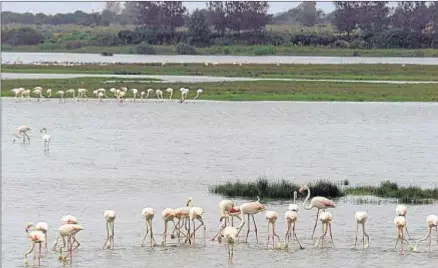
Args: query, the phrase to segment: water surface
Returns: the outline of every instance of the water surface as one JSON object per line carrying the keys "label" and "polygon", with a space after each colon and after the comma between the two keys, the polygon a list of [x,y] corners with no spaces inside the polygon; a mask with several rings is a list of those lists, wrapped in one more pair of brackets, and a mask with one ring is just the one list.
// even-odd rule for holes
{"label": "water surface", "polygon": [[[50,224],[49,245],[53,243],[62,216],[68,214],[77,216],[86,229],[76,236],[83,245],[74,255],[74,267],[144,267],[146,261],[148,267],[228,267],[226,245],[200,239],[194,247],[140,248],[144,227],[141,211],[145,206],[157,209],[154,221],[155,238],[160,242],[163,224],[159,213],[166,207],[182,207],[191,195],[196,205],[204,207],[208,238],[218,229],[218,203],[222,197],[207,193],[208,185],[237,178],[248,180],[264,174],[270,179],[285,178],[304,183],[323,177],[338,180],[347,178],[354,184],[377,184],[383,179],[395,180],[402,185],[416,184],[426,188],[438,184],[436,159],[438,148],[438,105],[433,103],[257,102],[189,102],[181,105],[174,102],[160,102],[118,104],[113,101],[99,104],[94,100],[61,104],[54,100],[47,102],[16,102],[8,97],[2,100],[2,268],[21,267],[28,244],[23,230],[26,222],[43,220]],[[395,251],[394,204],[370,205],[354,205],[342,199],[336,200],[337,208],[330,210],[333,215],[333,232],[336,249],[313,249],[310,236],[317,211],[300,209],[296,232],[306,249],[302,251],[266,250],[267,224],[262,213],[255,217],[261,234],[257,246],[252,232],[248,244],[241,243],[237,245],[233,267],[288,267],[292,264],[297,267],[420,267],[435,267],[438,256],[438,245],[433,241],[431,254],[424,252],[426,245],[420,246],[421,253],[400,256]],[[409,232],[416,241],[427,233],[425,221],[427,214],[438,213],[436,205],[408,206]],[[357,209],[369,212],[368,232],[372,238],[370,248],[365,252],[352,250],[356,228],[354,213]],[[108,208],[117,211],[115,245],[115,252],[101,250],[105,237],[105,223],[102,212]],[[23,123],[33,128],[29,145],[12,144],[12,133]],[[268,210],[277,210],[280,215],[277,230],[282,238],[285,227],[283,217],[288,203],[274,202],[266,204]],[[45,126],[52,136],[50,154],[44,154],[39,130]],[[43,259],[42,267],[61,267],[53,253]],[[240,203],[248,200],[235,199]]]}
{"label": "water surface", "polygon": [[32,53],[10,52],[2,52],[2,63],[34,64],[40,62],[49,62],[102,63],[160,63],[164,62],[173,63],[201,63],[206,62],[229,63],[240,62],[257,64],[256,63],[274,64],[278,63],[289,64],[407,64],[430,65],[438,65],[438,57],[346,57],[302,56],[245,56],[223,55],[143,55],[121,54],[116,54],[110,57],[97,54],[79,53]]}

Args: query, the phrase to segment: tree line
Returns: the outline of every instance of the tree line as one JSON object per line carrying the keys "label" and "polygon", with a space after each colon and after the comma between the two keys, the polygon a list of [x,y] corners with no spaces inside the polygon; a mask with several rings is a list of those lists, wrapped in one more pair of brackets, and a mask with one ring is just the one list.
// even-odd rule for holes
{"label": "tree line", "polygon": [[[334,3],[336,9],[327,15],[316,7],[316,2],[303,2],[297,7],[275,15],[268,13],[269,1],[208,1],[204,9],[197,9],[189,13],[183,2],[154,2],[127,2],[123,5],[119,2],[107,2],[103,12],[86,13],[79,10],[73,13],[52,15],[24,13],[2,12],[2,28],[11,23],[30,24],[50,24],[54,25],[71,24],[94,26],[106,26],[112,24],[125,24],[136,25],[136,29],[120,31],[117,35],[104,37],[101,45],[117,45],[145,43],[150,45],[186,43],[195,46],[226,45],[242,44],[251,45],[257,44],[270,45],[309,45],[357,48],[423,48],[438,47],[438,2],[398,2],[396,7],[390,7],[387,2],[370,1],[356,2],[339,1]],[[316,34],[267,31],[267,24],[293,24],[310,27],[319,24],[332,24],[337,32]],[[6,31],[2,29],[2,41],[8,43],[11,38],[17,43],[30,39],[21,37],[30,34],[31,29]],[[187,31],[179,31],[178,27],[186,27]]]}

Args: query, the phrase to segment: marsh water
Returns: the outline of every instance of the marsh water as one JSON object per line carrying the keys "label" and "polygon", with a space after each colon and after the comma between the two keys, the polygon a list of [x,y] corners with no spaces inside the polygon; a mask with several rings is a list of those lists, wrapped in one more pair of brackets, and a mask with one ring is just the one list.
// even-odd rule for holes
{"label": "marsh water", "polygon": [[[26,222],[45,221],[49,223],[49,247],[53,244],[61,217],[68,214],[75,215],[86,229],[76,235],[82,246],[73,254],[73,267],[228,267],[226,245],[209,241],[218,229],[218,203],[223,197],[208,192],[208,186],[238,178],[247,181],[262,175],[272,180],[283,178],[306,184],[320,178],[335,180],[348,179],[353,185],[377,184],[384,179],[396,181],[401,185],[415,184],[424,187],[437,186],[438,118],[438,105],[434,103],[258,102],[156,102],[119,104],[114,101],[99,104],[95,101],[59,103],[55,100],[44,102],[17,102],[10,98],[2,98],[2,268],[23,267],[23,253],[30,247],[24,231]],[[249,243],[237,243],[232,267],[414,267],[435,267],[438,259],[438,245],[434,238],[431,253],[427,253],[427,244],[421,244],[419,253],[408,252],[402,257],[394,249],[396,234],[394,223],[395,204],[388,201],[379,205],[369,204],[357,205],[344,198],[335,201],[338,206],[332,210],[335,248],[314,249],[310,238],[317,210],[302,209],[303,195],[298,195],[300,208],[296,232],[306,250],[298,250],[294,240],[289,251],[266,249],[267,223],[263,213],[255,216],[260,231],[259,244],[255,241],[254,232],[250,233]],[[164,227],[160,214],[165,207],[182,207],[190,195],[194,200],[194,204],[205,209],[204,217],[207,228],[207,239],[202,240],[202,232],[198,235],[195,246],[140,247],[145,226],[141,211],[145,207],[153,207],[156,211],[153,226],[156,239],[160,244]],[[408,206],[408,228],[414,242],[427,234],[425,219],[428,214],[438,214],[438,204]],[[354,213],[358,210],[369,211],[367,230],[371,238],[369,250],[353,250],[356,227]],[[101,249],[106,235],[103,212],[108,209],[116,210],[115,233],[115,251]],[[279,211],[277,231],[283,239],[285,228],[283,216],[289,202],[266,202],[267,209]],[[22,123],[32,127],[30,144],[12,143],[12,134]],[[49,251],[42,259],[42,267],[62,267],[55,253]],[[47,128],[52,140],[49,153],[43,153],[43,144],[39,131],[43,127]],[[237,204],[248,200],[236,198]],[[246,234],[246,226],[240,235]],[[319,226],[316,235],[322,232]]]}
{"label": "marsh water", "polygon": [[357,57],[303,56],[245,56],[223,55],[143,55],[121,54],[116,54],[110,57],[102,56],[97,53],[93,54],[87,53],[33,53],[11,52],[2,52],[2,63],[12,63],[31,64],[41,62],[59,62],[94,63],[163,63],[161,62],[178,63],[182,62],[189,63],[201,63],[206,62],[229,63],[239,62],[265,64],[269,63],[272,64],[280,63],[287,64],[407,64],[430,65],[438,65],[438,57]]}
{"label": "marsh water", "polygon": [[[383,80],[353,80],[331,79],[315,79],[281,78],[261,78],[239,77],[220,77],[206,76],[162,75],[124,75],[102,74],[67,74],[33,73],[1,73],[1,80],[26,79],[66,79],[86,77],[105,77],[129,79],[129,78],[134,79],[145,78],[160,79],[156,82],[169,83],[179,83],[214,82],[248,81],[302,81],[325,82],[334,82],[357,83],[402,84],[438,84],[438,81],[423,81]],[[144,83],[150,83],[150,80],[145,80]],[[108,83],[109,83],[115,80],[109,80]],[[136,82],[140,82],[137,79]]]}

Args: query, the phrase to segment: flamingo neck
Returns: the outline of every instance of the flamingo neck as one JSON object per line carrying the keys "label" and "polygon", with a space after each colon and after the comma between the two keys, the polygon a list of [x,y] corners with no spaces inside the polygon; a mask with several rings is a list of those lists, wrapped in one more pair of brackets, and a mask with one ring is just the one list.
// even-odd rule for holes
{"label": "flamingo neck", "polygon": [[307,207],[306,204],[306,203],[310,197],[310,190],[306,185],[305,187],[305,191],[306,189],[308,193],[306,198],[303,203],[303,205],[304,209],[308,210],[312,209],[313,206],[309,203]]}

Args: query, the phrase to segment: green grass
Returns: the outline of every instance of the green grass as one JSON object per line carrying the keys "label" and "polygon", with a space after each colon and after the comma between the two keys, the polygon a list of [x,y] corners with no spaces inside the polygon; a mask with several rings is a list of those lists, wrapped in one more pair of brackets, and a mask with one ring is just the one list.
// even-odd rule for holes
{"label": "green grass", "polygon": [[426,199],[438,199],[438,188],[430,189],[422,189],[416,186],[401,187],[397,183],[389,181],[384,181],[378,186],[358,186],[345,189],[345,194],[350,195],[370,195],[385,198],[394,198],[398,199],[401,203],[414,203],[419,200]]}
{"label": "green grass", "polygon": [[[351,49],[333,48],[310,46],[277,46],[270,49],[271,46],[237,46],[214,46],[203,48],[196,48],[197,55],[228,55],[251,56],[273,55],[282,56],[353,56],[357,55],[363,57],[438,57],[438,49]],[[135,54],[136,50],[136,46],[132,45],[120,46],[86,46],[75,49],[68,49],[62,44],[40,45],[24,45],[18,46],[2,45],[2,52],[53,52],[76,53],[94,53],[98,54],[103,51],[107,51],[116,54]],[[176,55],[176,46],[170,45],[169,46],[162,45],[158,46],[154,46],[157,55]]]}
{"label": "green grass", "polygon": [[275,64],[245,64],[241,66],[230,64],[222,64],[205,66],[204,64],[187,63],[183,64],[167,64],[163,66],[159,63],[151,63],[149,64],[111,64],[103,67],[99,65],[95,64],[72,66],[59,66],[51,65],[45,66],[12,64],[2,65],[2,72],[21,73],[76,73],[99,74],[134,74],[157,75],[181,75],[243,77],[270,78],[290,78],[313,79],[334,79],[357,80],[397,80],[420,81],[438,81],[438,66],[416,65],[408,65],[404,66],[397,64],[375,64],[371,65],[365,64],[343,65],[315,64],[317,65],[305,64],[283,64],[278,66]]}
{"label": "green grass", "polygon": [[[438,102],[438,86],[434,84],[388,84],[354,83],[316,82],[263,81],[251,82],[219,82],[197,83],[158,83],[152,81],[148,83],[140,83],[139,80],[151,80],[147,79],[93,78],[75,78],[73,79],[18,79],[2,81],[2,96],[13,96],[11,88],[22,87],[32,89],[36,86],[56,90],[87,87],[91,98],[93,90],[102,87],[107,88],[124,86],[141,90],[172,87],[175,91],[174,98],[180,98],[179,88],[188,86],[191,90],[188,98],[194,98],[194,89],[203,88],[204,92],[199,99],[237,101],[262,101],[267,100],[278,101],[397,101]],[[109,80],[117,80],[120,82],[108,84],[103,83]],[[123,82],[128,80],[133,82]]]}
{"label": "green grass", "polygon": [[[270,182],[265,178],[258,177],[255,181],[249,182],[245,182],[237,181],[233,182],[229,181],[224,184],[220,184],[209,187],[209,191],[216,194],[220,194],[229,197],[250,197],[254,198],[258,196],[262,199],[293,199],[293,191],[299,191],[300,185],[284,180],[279,180],[274,182]],[[320,180],[314,183],[308,184],[311,192],[311,196],[323,196],[329,198],[342,197],[344,194],[337,185],[328,181]]]}

